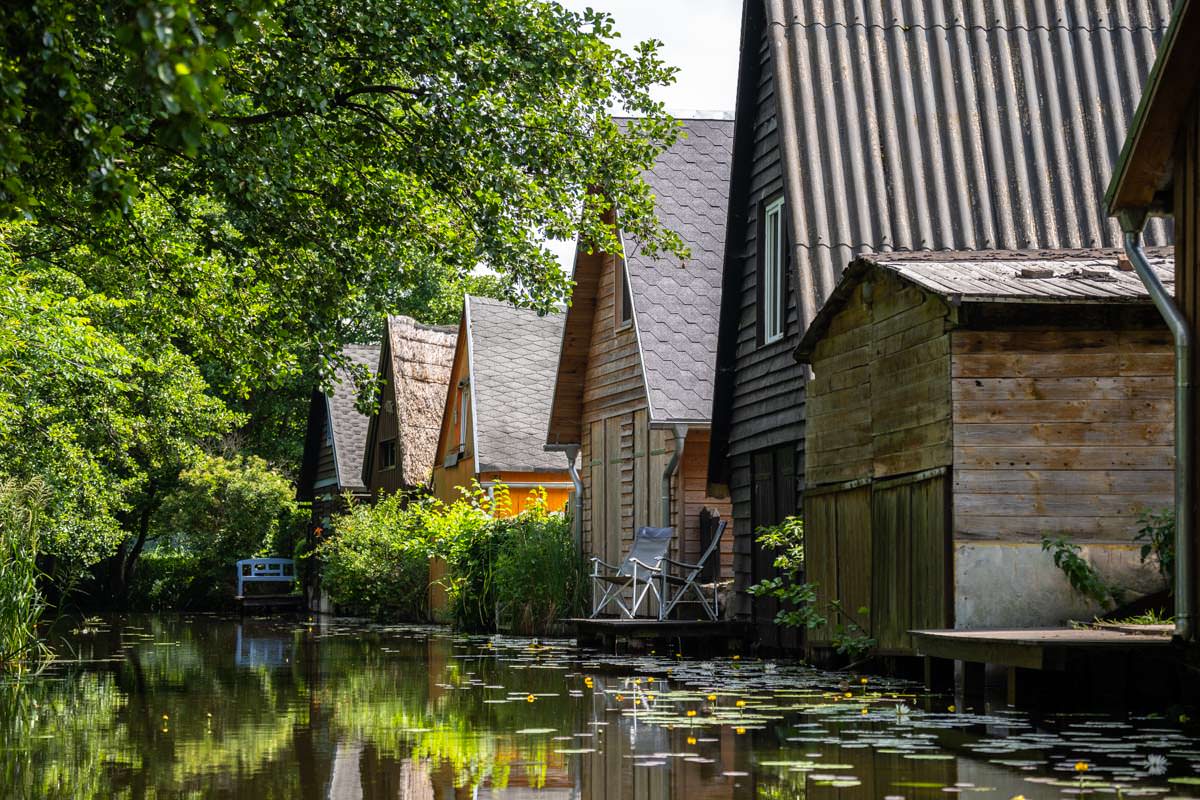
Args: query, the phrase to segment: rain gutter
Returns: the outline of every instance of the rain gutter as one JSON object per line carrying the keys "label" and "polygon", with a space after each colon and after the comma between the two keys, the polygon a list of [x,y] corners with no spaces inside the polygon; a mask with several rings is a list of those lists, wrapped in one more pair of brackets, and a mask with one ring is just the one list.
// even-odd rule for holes
{"label": "rain gutter", "polygon": [[688,428],[687,424],[675,424],[671,427],[675,440],[675,447],[670,459],[664,470],[662,478],[662,527],[670,527],[672,501],[671,494],[671,481],[678,467],[682,454],[687,434]]}
{"label": "rain gutter", "polygon": [[1175,349],[1175,486],[1175,636],[1185,641],[1193,639],[1192,531],[1194,526],[1192,496],[1194,461],[1192,406],[1193,394],[1193,367],[1191,333],[1184,315],[1150,265],[1142,243],[1141,232],[1146,220],[1145,211],[1120,213],[1120,221],[1124,236],[1124,248],[1135,270],[1174,337]]}

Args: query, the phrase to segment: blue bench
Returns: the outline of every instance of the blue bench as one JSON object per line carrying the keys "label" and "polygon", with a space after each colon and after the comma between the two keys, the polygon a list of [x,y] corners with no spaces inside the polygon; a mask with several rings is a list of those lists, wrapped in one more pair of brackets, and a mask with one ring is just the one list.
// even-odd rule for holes
{"label": "blue bench", "polygon": [[236,564],[237,568],[238,586],[237,594],[239,598],[244,596],[244,584],[248,582],[283,582],[294,583],[296,579],[294,559],[282,558],[260,558],[239,560]]}

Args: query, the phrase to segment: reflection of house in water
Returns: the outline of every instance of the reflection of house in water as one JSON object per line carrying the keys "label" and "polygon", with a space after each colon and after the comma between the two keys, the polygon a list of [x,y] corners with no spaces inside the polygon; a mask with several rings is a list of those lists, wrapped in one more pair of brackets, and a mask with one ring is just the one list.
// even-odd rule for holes
{"label": "reflection of house in water", "polygon": [[235,663],[240,667],[281,666],[292,663],[294,646],[294,634],[290,631],[243,621],[237,625],[236,640]]}

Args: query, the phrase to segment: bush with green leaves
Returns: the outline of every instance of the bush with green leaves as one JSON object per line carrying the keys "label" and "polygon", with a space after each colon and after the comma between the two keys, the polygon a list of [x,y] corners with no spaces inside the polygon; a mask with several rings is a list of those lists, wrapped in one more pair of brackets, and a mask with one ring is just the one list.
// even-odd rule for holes
{"label": "bush with green leaves", "polygon": [[1042,541],[1043,551],[1051,553],[1055,565],[1066,577],[1072,589],[1097,603],[1104,609],[1111,609],[1121,604],[1121,590],[1105,582],[1094,567],[1080,555],[1083,548],[1060,537],[1053,539],[1045,536]]}
{"label": "bush with green leaves", "polygon": [[758,543],[766,549],[777,551],[773,563],[778,575],[751,586],[747,590],[751,595],[776,599],[781,605],[774,618],[777,625],[811,630],[826,625],[830,626],[831,642],[838,653],[858,661],[878,644],[870,635],[863,619],[870,613],[868,607],[861,607],[853,614],[838,600],[827,601],[822,608],[817,595],[818,584],[804,581],[804,529],[802,517],[789,516],[776,525],[760,527],[756,533]]}
{"label": "bush with green leaves", "polygon": [[303,531],[305,517],[294,498],[294,486],[261,458],[242,456],[201,455],[180,474],[177,484],[165,494],[162,504],[150,521],[147,539],[149,546],[133,576],[133,601],[140,605],[161,608],[211,607],[229,602],[235,580],[235,562],[257,556],[292,556],[293,540]]}
{"label": "bush with green leaves", "polygon": [[21,669],[45,650],[37,631],[37,624],[45,607],[38,583],[41,574],[37,564],[39,540],[47,494],[45,487],[36,481],[24,485],[7,480],[0,482],[0,669]]}
{"label": "bush with green leaves", "polygon": [[1173,509],[1164,509],[1159,511],[1147,511],[1138,519],[1141,525],[1133,541],[1141,543],[1140,554],[1141,564],[1152,560],[1170,590],[1174,590],[1175,548],[1176,531],[1175,526],[1175,514]]}
{"label": "bush with green leaves", "polygon": [[523,633],[544,633],[555,620],[579,613],[585,595],[585,566],[573,543],[569,516],[548,512],[544,492],[538,494],[531,508],[517,515],[510,515],[508,489],[498,484],[488,493],[476,486],[463,499],[453,503],[401,494],[386,496],[372,506],[357,505],[332,520],[332,531],[318,548],[323,586],[340,610],[391,619],[424,619],[428,617],[429,560],[436,557],[446,561],[446,574],[440,580],[446,590],[453,622],[459,629],[475,631],[506,630]]}

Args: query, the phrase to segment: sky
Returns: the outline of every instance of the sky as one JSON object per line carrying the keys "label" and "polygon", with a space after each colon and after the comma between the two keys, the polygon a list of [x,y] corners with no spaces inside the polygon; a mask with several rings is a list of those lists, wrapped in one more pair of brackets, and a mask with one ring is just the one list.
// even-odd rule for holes
{"label": "sky", "polygon": [[[654,96],[664,102],[669,112],[677,116],[711,116],[722,113],[732,114],[735,102],[742,0],[558,0],[565,7],[577,11],[590,7],[608,12],[614,17],[616,29],[621,33],[620,46],[627,49],[642,40],[653,38],[664,42],[660,52],[665,61],[679,70],[675,84],[657,89]],[[574,243],[550,242],[550,247],[558,256],[566,271],[571,271]]]}

